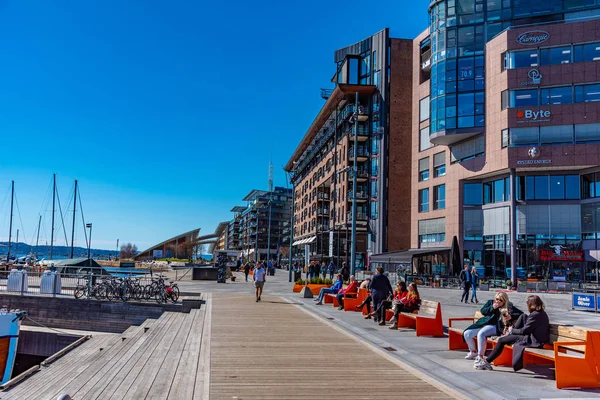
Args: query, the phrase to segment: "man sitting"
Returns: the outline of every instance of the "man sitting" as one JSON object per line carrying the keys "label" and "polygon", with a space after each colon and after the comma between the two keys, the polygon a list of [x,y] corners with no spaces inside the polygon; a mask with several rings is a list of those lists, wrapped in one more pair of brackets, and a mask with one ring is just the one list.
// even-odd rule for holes
{"label": "man sitting", "polygon": [[318,296],[315,300],[317,302],[316,305],[322,305],[323,297],[324,299],[325,294],[337,294],[340,289],[341,289],[343,284],[342,276],[343,275],[339,274],[337,276],[337,280],[332,287],[328,288],[322,288]]}
{"label": "man sitting", "polygon": [[345,288],[343,288],[338,291],[337,298],[339,305],[338,309],[343,311],[344,307],[344,304],[343,299],[345,294],[357,293],[358,289],[358,284],[355,280],[355,278],[353,274],[349,279],[350,279],[349,285]]}

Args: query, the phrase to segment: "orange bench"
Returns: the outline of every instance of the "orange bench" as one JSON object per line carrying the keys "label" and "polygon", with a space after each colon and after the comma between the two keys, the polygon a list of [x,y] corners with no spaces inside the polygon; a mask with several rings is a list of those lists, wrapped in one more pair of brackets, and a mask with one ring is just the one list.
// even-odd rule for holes
{"label": "orange bench", "polygon": [[[556,388],[560,389],[565,388],[600,388],[600,331],[580,327],[568,326],[550,323],[550,341],[542,348],[526,348],[524,355],[524,365],[553,365],[555,369]],[[451,326],[454,321],[469,321],[473,322],[482,317],[478,311],[473,318],[450,318],[448,326],[449,350],[468,349],[462,337],[464,330]],[[507,345],[500,356],[494,362],[495,366],[512,366],[512,346]],[[496,346],[497,339],[487,339],[489,344]]]}
{"label": "orange bench", "polygon": [[442,322],[441,303],[427,300],[422,300],[418,313],[411,313],[401,312],[398,317],[398,327],[415,329],[417,336],[444,336],[444,330]]}

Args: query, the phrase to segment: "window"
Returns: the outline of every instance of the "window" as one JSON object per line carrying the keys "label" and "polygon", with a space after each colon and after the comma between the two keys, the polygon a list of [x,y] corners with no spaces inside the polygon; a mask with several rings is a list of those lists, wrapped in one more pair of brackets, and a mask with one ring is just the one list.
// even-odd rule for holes
{"label": "window", "polygon": [[528,90],[524,90],[510,91],[509,107],[524,107],[535,106],[539,105],[539,98],[537,89],[530,89]]}
{"label": "window", "polygon": [[426,157],[419,160],[419,181],[425,181],[429,179],[429,157]]}
{"label": "window", "polygon": [[420,100],[420,122],[422,122],[430,118],[430,96],[428,96]]}
{"label": "window", "polygon": [[535,195],[535,199],[549,199],[549,176],[534,176],[535,186],[534,193]]}
{"label": "window", "polygon": [[541,105],[562,104],[571,104],[573,101],[573,96],[572,92],[573,90],[572,86],[568,86],[564,87],[557,87],[545,89],[541,90]]}
{"label": "window", "polygon": [[580,199],[580,179],[579,175],[565,175],[565,199]]}
{"label": "window", "polygon": [[584,102],[595,102],[600,101],[600,84],[592,84],[590,85],[581,85],[575,86],[575,102],[579,103]]}
{"label": "window", "polygon": [[463,189],[464,198],[463,199],[463,205],[482,205],[482,183],[465,183]]}
{"label": "window", "polygon": [[429,189],[427,188],[425,189],[419,190],[418,194],[419,196],[419,212],[425,212],[429,211]]}
{"label": "window", "polygon": [[564,176],[550,176],[550,199],[564,199],[565,184],[564,180]]}
{"label": "window", "polygon": [[574,45],[574,62],[579,62],[600,61],[600,43],[590,43],[592,44]]}
{"label": "window", "polygon": [[501,148],[505,148],[508,147],[509,143],[509,129],[503,129],[501,132]]}
{"label": "window", "polygon": [[445,153],[445,152],[446,151],[435,154],[433,159],[434,167],[434,177],[440,177],[446,175]]}
{"label": "window", "polygon": [[596,176],[598,174],[592,173],[581,176],[581,197],[584,199],[598,197],[600,197],[600,182],[598,182],[600,179],[599,175],[597,181]]}
{"label": "window", "polygon": [[540,127],[540,143],[544,144],[561,143],[573,143],[573,125],[558,125],[556,126],[546,126]]}
{"label": "window", "polygon": [[513,146],[520,145],[539,144],[539,127],[529,127],[527,128],[510,128],[510,145]]}
{"label": "window", "polygon": [[501,109],[503,110],[509,107],[509,90],[505,90],[501,92]]}
{"label": "window", "polygon": [[423,151],[428,149],[431,147],[430,138],[430,129],[431,128],[427,127],[420,130],[420,143],[419,151]]}
{"label": "window", "polygon": [[566,64],[572,62],[572,53],[571,46],[566,46],[562,47],[557,47],[542,49],[540,53],[541,55],[540,57],[541,65],[545,65]]}
{"label": "window", "polygon": [[445,185],[434,186],[433,196],[434,194],[433,205],[434,210],[443,209],[445,209]]}
{"label": "window", "polygon": [[534,67],[539,65],[538,57],[538,53],[537,49],[531,49],[533,50],[510,52],[508,55],[508,68],[510,69],[528,67]]}

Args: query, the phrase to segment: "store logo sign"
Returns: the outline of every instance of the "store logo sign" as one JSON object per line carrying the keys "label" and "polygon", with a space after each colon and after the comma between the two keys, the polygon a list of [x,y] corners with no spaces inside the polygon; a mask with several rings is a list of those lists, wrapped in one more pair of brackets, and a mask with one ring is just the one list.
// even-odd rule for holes
{"label": "store logo sign", "polygon": [[529,80],[525,82],[522,82],[522,85],[526,86],[529,85],[539,85],[543,76],[542,75],[537,69],[532,69],[528,72],[528,76]]}
{"label": "store logo sign", "polygon": [[518,111],[516,115],[518,120],[517,121],[518,123],[529,122],[547,122],[551,120],[552,115],[550,110],[535,110],[527,109],[523,111]]}
{"label": "store logo sign", "polygon": [[537,45],[546,41],[550,38],[550,34],[545,31],[538,30],[532,31],[525,32],[517,36],[516,40],[519,44],[526,45]]}
{"label": "store logo sign", "polygon": [[[551,164],[553,160],[549,159],[538,159],[541,154],[540,148],[536,147],[530,147],[528,150],[529,159],[525,160],[517,160],[517,165],[538,165]],[[560,254],[561,249],[554,248],[555,253]]]}

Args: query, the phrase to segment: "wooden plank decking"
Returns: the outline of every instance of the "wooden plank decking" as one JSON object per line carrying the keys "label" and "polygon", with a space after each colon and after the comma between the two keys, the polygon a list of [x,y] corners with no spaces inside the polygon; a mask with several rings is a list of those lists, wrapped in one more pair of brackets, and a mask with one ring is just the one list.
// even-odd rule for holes
{"label": "wooden plank decking", "polygon": [[298,306],[276,297],[265,297],[257,304],[251,296],[224,294],[208,294],[202,309],[192,309],[190,314],[166,312],[159,319],[146,321],[142,326],[130,328],[122,334],[97,335],[82,345],[5,392],[0,392],[0,400],[35,399],[53,400],[64,393],[77,400],[106,399],[136,399],[201,400],[215,399],[274,400],[318,398],[369,399],[375,398],[388,399],[451,399],[454,392],[428,382],[403,368],[396,362],[361,343],[353,337],[308,314]]}
{"label": "wooden plank decking", "polygon": [[238,295],[221,295],[213,294],[210,393],[210,399],[278,400],[285,399],[403,399],[446,399],[452,396],[411,373],[347,335],[335,329],[282,299],[264,296],[262,302],[256,303],[253,297]]}

